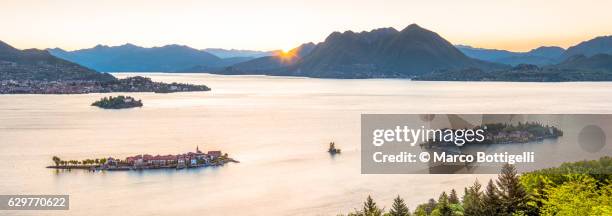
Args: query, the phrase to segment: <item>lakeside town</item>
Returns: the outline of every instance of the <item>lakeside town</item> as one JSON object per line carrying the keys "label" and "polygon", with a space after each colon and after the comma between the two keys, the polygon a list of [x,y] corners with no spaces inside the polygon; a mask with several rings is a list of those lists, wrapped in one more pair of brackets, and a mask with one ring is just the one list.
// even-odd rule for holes
{"label": "lakeside town", "polygon": [[74,80],[63,81],[61,80],[48,81],[44,80],[0,80],[0,94],[77,94],[98,93],[121,92],[146,92],[165,93],[182,92],[205,91],[210,91],[210,88],[204,85],[196,85],[180,83],[171,83],[153,82],[150,78],[139,76],[125,78],[109,81]]}
{"label": "lakeside town", "polygon": [[124,170],[166,169],[176,169],[193,168],[213,166],[221,166],[229,162],[238,163],[240,162],[231,158],[227,154],[217,150],[204,153],[197,146],[195,152],[188,152],[174,155],[170,154],[166,155],[155,155],[143,154],[126,157],[125,159],[119,159],[111,157],[97,159],[73,160],[65,161],[55,155],[52,159],[55,165],[53,166],[47,166],[47,168],[60,169],[84,169],[92,171],[103,170],[115,171]]}

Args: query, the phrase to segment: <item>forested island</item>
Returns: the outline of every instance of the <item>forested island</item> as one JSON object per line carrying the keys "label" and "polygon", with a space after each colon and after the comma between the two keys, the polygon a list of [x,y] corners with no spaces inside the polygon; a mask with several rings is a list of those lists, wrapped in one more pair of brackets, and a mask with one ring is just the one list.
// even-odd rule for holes
{"label": "forested island", "polygon": [[[545,140],[543,139],[555,138],[563,136],[563,131],[555,126],[544,125],[537,122],[524,122],[526,123],[519,122],[518,124],[496,123],[485,124],[480,126],[477,126],[471,129],[472,131],[483,130],[484,132],[482,141],[478,141],[474,139],[470,140],[465,137],[455,137],[457,138],[465,140],[465,144],[501,144],[524,143]],[[433,137],[419,145],[426,148],[449,146],[458,146],[452,142],[445,142],[443,138],[444,134],[442,133],[437,137],[435,132]],[[444,129],[440,131],[447,131],[451,134],[456,134],[457,129]]]}
{"label": "forested island", "polygon": [[507,164],[503,166],[500,173],[496,179],[489,180],[485,187],[476,179],[473,185],[464,188],[461,198],[454,188],[448,193],[443,191],[437,200],[432,198],[428,201],[417,206],[415,210],[411,212],[404,200],[398,195],[394,200],[388,212],[374,201],[369,195],[362,207],[346,215],[350,216],[405,216],[409,215],[422,216],[458,216],[465,215],[478,216],[501,215],[612,215],[612,178],[611,171],[612,158],[607,156],[596,160],[565,163],[558,167],[539,170],[518,175],[515,167]]}
{"label": "forested island", "polygon": [[115,97],[111,96],[102,98],[99,100],[91,104],[92,106],[96,106],[105,109],[122,109],[127,108],[142,107],[143,105],[142,101],[141,100],[137,100],[132,97],[128,96],[123,96],[122,95]]}

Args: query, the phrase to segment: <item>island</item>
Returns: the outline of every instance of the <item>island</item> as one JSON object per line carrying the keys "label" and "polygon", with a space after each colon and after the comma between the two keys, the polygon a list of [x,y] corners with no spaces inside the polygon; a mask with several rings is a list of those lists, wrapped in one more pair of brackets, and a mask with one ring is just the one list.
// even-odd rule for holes
{"label": "island", "polygon": [[335,142],[330,142],[329,145],[328,153],[330,153],[332,155],[339,154],[341,153],[341,149],[337,148],[336,149]]}
{"label": "island", "polygon": [[143,105],[142,101],[134,99],[133,97],[120,95],[121,96],[113,97],[113,96],[101,98],[101,99],[91,104],[91,106],[96,106],[105,109],[121,109],[138,107],[142,107]]}
{"label": "island", "polygon": [[[537,122],[524,122],[526,123],[519,122],[518,124],[496,123],[486,124],[474,127],[473,130],[484,130],[483,139],[481,142],[475,141],[470,141],[466,140],[464,146],[475,144],[503,144],[524,143],[545,140],[543,139],[555,138],[563,136],[563,131],[554,126],[544,125]],[[454,147],[462,147],[450,142],[445,142],[441,140],[436,140],[430,139],[425,142],[420,144],[421,147],[430,148],[449,146]],[[440,131],[450,131],[451,134],[455,134],[456,129],[443,129]]]}
{"label": "island", "polygon": [[141,154],[127,157],[124,159],[118,159],[110,157],[94,159],[74,160],[63,160],[57,156],[53,156],[52,159],[55,165],[51,166],[47,166],[47,168],[60,169],[83,169],[92,171],[105,170],[111,171],[134,170],[161,169],[173,169],[196,168],[212,166],[222,166],[229,162],[238,163],[240,162],[231,158],[227,154],[217,150],[204,153],[197,146],[195,152],[190,152],[174,155],[170,154],[166,155],[157,155]]}

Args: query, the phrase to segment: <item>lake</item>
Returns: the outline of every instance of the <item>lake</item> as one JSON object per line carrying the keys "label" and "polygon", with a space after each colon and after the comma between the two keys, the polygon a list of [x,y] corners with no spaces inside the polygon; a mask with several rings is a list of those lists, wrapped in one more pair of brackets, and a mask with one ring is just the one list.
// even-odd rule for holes
{"label": "lake", "polygon": [[[477,179],[483,184],[496,175],[360,175],[360,114],[365,113],[563,113],[612,113],[612,82],[562,83],[426,82],[389,79],[350,80],[255,76],[231,76],[199,74],[140,73],[157,81],[170,82],[174,81],[208,85],[213,91],[168,94],[132,93],[128,95],[144,100],[144,107],[124,110],[105,110],[90,106],[92,102],[104,96],[119,94],[53,95],[0,95],[0,194],[70,194],[70,211],[44,211],[46,215],[332,215],[358,209],[369,193],[380,206],[390,207],[394,196],[401,195],[413,211],[416,205],[453,188],[460,190]],[[81,159],[111,156],[122,158],[142,153],[157,154],[173,154],[196,150],[196,146],[204,150],[221,150],[241,162],[215,168],[111,172],[59,171],[44,168],[52,163],[51,158],[54,154],[64,159]],[[340,156],[332,157],[326,152],[330,140],[343,150]],[[3,215],[41,215],[39,211],[3,211]],[[132,76],[136,74],[118,73],[118,77]]]}

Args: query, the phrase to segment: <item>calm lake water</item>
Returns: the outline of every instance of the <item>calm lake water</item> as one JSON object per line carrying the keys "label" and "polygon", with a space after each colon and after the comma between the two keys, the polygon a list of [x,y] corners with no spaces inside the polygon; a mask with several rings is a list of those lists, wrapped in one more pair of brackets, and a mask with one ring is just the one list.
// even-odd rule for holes
{"label": "calm lake water", "polygon": [[[58,95],[0,95],[0,194],[70,194],[70,211],[0,211],[2,215],[202,215],[334,215],[347,212],[360,205],[370,193],[381,206],[390,207],[393,197],[399,194],[409,203],[411,209],[431,197],[437,197],[442,190],[460,189],[470,184],[477,178],[483,183],[495,175],[360,175],[360,113],[612,113],[612,83],[515,83],[417,82],[405,80],[345,80],[252,76],[226,76],[202,74],[144,74],[158,81],[174,81],[208,85],[213,91],[175,94],[129,93],[144,102],[144,107],[124,110],[103,110],[89,105],[100,97],[117,94]],[[64,159],[100,158],[107,156],[124,157],[142,153],[159,154],[180,153],[195,150],[196,146],[205,150],[222,150],[242,163],[216,168],[92,173],[84,171],[58,172],[43,167],[51,164],[51,156],[56,155]],[[332,158],[326,153],[327,144],[333,140],[343,151],[342,155]],[[121,77],[135,74],[116,74]]]}

